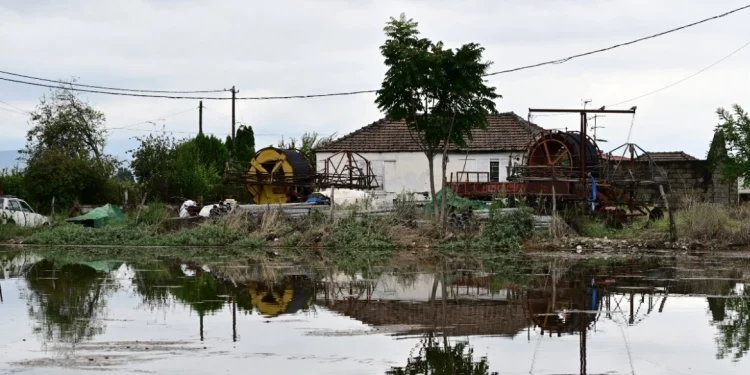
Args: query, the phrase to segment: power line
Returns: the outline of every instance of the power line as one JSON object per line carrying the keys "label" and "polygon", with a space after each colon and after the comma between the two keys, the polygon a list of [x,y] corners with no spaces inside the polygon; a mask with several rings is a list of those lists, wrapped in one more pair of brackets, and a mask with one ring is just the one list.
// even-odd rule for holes
{"label": "power line", "polygon": [[[573,59],[607,51],[665,35],[704,23],[713,20],[725,17],[734,13],[750,8],[750,4],[724,13],[662,32],[611,46],[563,58],[490,73],[484,76],[491,76],[519,71],[549,65],[561,64]],[[301,95],[246,97],[238,97],[237,100],[273,100],[296,99],[357,95],[376,92],[376,89],[345,92]],[[92,90],[70,87],[68,90],[101,94],[125,96],[156,98],[206,100],[230,100],[233,98],[213,97],[195,97],[164,95],[156,95]],[[216,92],[225,90],[173,91],[119,89],[102,86],[75,84],[76,86],[111,90],[158,93],[201,93]],[[55,86],[0,77],[0,80],[22,84],[51,88],[59,88]],[[3,73],[26,78],[58,83],[57,81],[1,71]]]}
{"label": "power line", "polygon": [[2,103],[17,110],[22,112],[26,114],[31,114],[31,112],[20,108],[13,105],[4,101],[0,100],[0,103]]}
{"label": "power line", "polygon": [[[67,90],[73,91],[103,94],[121,96],[143,97],[152,98],[182,99],[201,100],[231,100],[231,98],[211,97],[178,96],[144,94],[130,93],[114,92],[95,90],[83,89],[72,87],[68,87]],[[0,80],[17,83],[35,86],[58,89],[60,85],[56,86],[32,82],[23,81],[1,77]]]}
{"label": "power line", "polygon": [[346,92],[331,93],[321,94],[297,95],[285,96],[276,96],[254,97],[238,97],[237,100],[269,100],[290,99],[294,99],[317,98],[322,97],[345,96],[356,95],[368,93],[374,93],[379,90],[374,89],[372,90],[365,90]]}
{"label": "power line", "polygon": [[189,109],[178,112],[163,116],[161,116],[155,119],[140,122],[120,127],[109,128],[106,130],[121,130],[129,128],[137,125],[149,123],[156,121],[161,120],[188,112],[195,110],[198,107],[194,107]]}
{"label": "power line", "polygon": [[[612,104],[605,105],[605,107],[613,107],[652,95],[677,85],[690,79],[706,71],[731,57],[750,45],[750,41],[720,59],[692,74],[686,77],[674,82],[660,88],[638,96]],[[562,113],[558,114],[549,114],[533,115],[533,117],[554,117],[564,115],[568,115],[571,113]]]}
{"label": "power line", "polygon": [[615,106],[630,102],[659,92],[665,90],[696,76],[708,70],[718,64],[729,58],[743,49],[749,45],[750,45],[750,42],[747,43],[732,52],[728,55],[718,60],[706,67],[689,76],[658,89],[645,94],[610,105],[607,105],[607,107]]}
{"label": "power line", "polygon": [[662,32],[630,41],[618,44],[608,47],[571,56],[559,59],[520,67],[486,74],[485,76],[490,76],[534,68],[546,65],[561,64],[576,58],[582,57],[598,53],[633,44],[665,35],[691,27],[713,20],[718,19],[743,10],[750,8],[750,4],[722,14],[711,17],[692,23]]}
{"label": "power line", "polygon": [[6,108],[4,107],[0,107],[0,110],[3,110],[12,113],[22,115],[27,115],[27,113],[21,112],[11,109]]}
{"label": "power line", "polygon": [[0,71],[1,74],[3,74],[46,82],[50,82],[60,84],[67,84],[67,85],[106,90],[115,91],[137,92],[148,93],[165,93],[184,94],[207,93],[217,93],[227,91],[223,89],[205,90],[182,91],[160,90],[138,89],[117,88],[115,87],[99,86],[82,84],[71,82],[67,82],[31,76],[15,73],[4,71]]}

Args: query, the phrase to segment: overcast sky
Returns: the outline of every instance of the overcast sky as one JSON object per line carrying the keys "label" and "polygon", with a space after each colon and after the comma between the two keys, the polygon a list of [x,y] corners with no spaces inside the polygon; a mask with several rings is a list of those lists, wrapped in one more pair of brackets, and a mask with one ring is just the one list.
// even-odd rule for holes
{"label": "overcast sky", "polygon": [[[382,29],[389,17],[404,12],[419,22],[422,35],[451,47],[475,41],[486,48],[485,58],[494,62],[493,71],[559,58],[638,38],[718,14],[745,5],[746,0],[598,1],[561,0],[519,1],[249,1],[234,0],[190,1],[2,0],[0,10],[0,70],[54,79],[76,77],[84,84],[166,90],[221,89],[236,85],[242,96],[285,95],[378,89],[385,70],[378,48],[384,40]],[[488,78],[504,98],[497,101],[498,109],[526,116],[530,107],[580,107],[584,97],[597,107],[636,97],[688,77],[750,42],[750,9],[666,36],[569,62]],[[712,68],[670,89],[621,105],[625,109],[637,104],[632,140],[651,151],[681,150],[704,158],[716,122],[715,108],[737,103],[750,108],[750,46]],[[373,95],[296,100],[238,102],[237,120],[254,126],[259,147],[275,143],[282,137],[298,137],[305,131],[343,135],[380,118]],[[107,116],[107,126],[114,128],[151,120],[171,131],[197,132],[198,100],[147,99],[88,94],[84,96]],[[0,109],[0,150],[22,148],[28,117]],[[0,81],[0,100],[25,110],[32,110],[46,89]],[[599,146],[606,151],[625,142],[631,122],[630,115],[610,115],[599,120],[599,137],[610,141]],[[230,101],[205,101],[204,130],[224,137],[231,131]],[[109,151],[120,156],[135,144],[130,138],[144,131],[111,131]],[[578,128],[578,116],[539,117],[534,121],[546,128]],[[150,124],[139,124],[134,129],[154,129]],[[178,116],[164,116],[188,110]]]}

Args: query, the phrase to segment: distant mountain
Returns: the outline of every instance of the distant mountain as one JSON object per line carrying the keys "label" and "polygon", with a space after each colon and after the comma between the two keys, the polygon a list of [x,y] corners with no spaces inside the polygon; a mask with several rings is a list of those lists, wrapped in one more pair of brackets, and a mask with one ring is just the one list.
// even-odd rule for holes
{"label": "distant mountain", "polygon": [[0,170],[5,169],[11,169],[16,166],[22,167],[25,165],[23,161],[18,160],[19,154],[17,150],[7,150],[3,151],[0,151]]}

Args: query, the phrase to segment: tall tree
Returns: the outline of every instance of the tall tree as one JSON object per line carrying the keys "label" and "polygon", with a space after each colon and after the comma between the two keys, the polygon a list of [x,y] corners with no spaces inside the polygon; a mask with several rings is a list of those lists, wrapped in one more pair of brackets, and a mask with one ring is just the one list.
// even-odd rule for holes
{"label": "tall tree", "polygon": [[750,182],[750,118],[740,105],[734,104],[731,112],[723,108],[716,109],[720,122],[716,128],[716,133],[711,145],[708,156],[708,160],[714,168],[719,168],[723,178],[727,181],[734,180],[737,178],[744,178],[746,184]]}
{"label": "tall tree", "polygon": [[248,125],[240,125],[237,130],[235,139],[233,143],[232,152],[232,159],[245,163],[249,162],[255,156],[255,139],[252,127]]}
{"label": "tall tree", "polygon": [[61,83],[60,87],[53,89],[43,97],[31,115],[31,128],[27,134],[27,144],[21,155],[28,165],[24,174],[24,184],[28,187],[27,191],[36,202],[43,207],[54,197],[62,204],[70,204],[76,198],[93,203],[101,203],[108,198],[108,180],[113,175],[118,164],[116,160],[104,152],[106,141],[105,116],[79,97],[70,88],[70,84]]}
{"label": "tall tree", "polygon": [[445,48],[442,42],[433,43],[430,39],[419,38],[418,23],[402,14],[399,19],[391,18],[384,29],[387,39],[380,49],[388,68],[381,87],[377,92],[376,103],[391,121],[405,121],[413,140],[418,144],[427,157],[433,206],[437,218],[444,214],[445,203],[440,211],[437,204],[434,171],[434,158],[442,152],[442,189],[446,188],[447,155],[450,145],[463,148],[471,138],[471,129],[486,128],[488,115],[496,112],[494,100],[499,97],[494,88],[486,85],[483,77],[492,62],[482,62],[483,48],[475,43],[466,44],[455,50]]}
{"label": "tall tree", "polygon": [[139,184],[151,198],[160,198],[166,202],[169,198],[169,193],[173,180],[173,173],[175,169],[175,163],[174,159],[177,142],[173,137],[165,133],[159,134],[150,134],[144,137],[134,137],[134,139],[140,142],[138,148],[128,151],[132,156],[130,165]]}
{"label": "tall tree", "polygon": [[195,143],[199,156],[201,162],[207,167],[211,167],[218,171],[224,171],[226,163],[229,159],[229,151],[226,145],[219,139],[212,135],[207,136],[201,133],[189,142]]}

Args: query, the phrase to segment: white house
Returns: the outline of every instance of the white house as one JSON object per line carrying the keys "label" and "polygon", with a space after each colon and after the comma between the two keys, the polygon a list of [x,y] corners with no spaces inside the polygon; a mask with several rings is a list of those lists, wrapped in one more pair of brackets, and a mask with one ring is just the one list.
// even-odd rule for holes
{"label": "white house", "polygon": [[[381,119],[317,149],[317,168],[320,172],[324,167],[325,160],[338,152],[345,151],[357,152],[371,162],[372,167],[380,188],[387,193],[414,192],[426,192],[430,191],[428,160],[404,122],[394,122]],[[464,178],[473,181],[506,181],[509,164],[520,162],[535,132],[542,130],[538,126],[529,122],[512,112],[489,116],[487,129],[473,131],[467,148],[461,149],[453,145],[449,145],[449,162],[447,168],[448,178],[458,179],[459,172],[483,172],[480,174],[461,174]],[[434,160],[436,189],[439,189],[441,178],[441,158],[439,154]]]}

